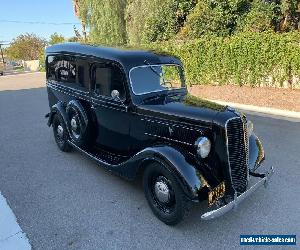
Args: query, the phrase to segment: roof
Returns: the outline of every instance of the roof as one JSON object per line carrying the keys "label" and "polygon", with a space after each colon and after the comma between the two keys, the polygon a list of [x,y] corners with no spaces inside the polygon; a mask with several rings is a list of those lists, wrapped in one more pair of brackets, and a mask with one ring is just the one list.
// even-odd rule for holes
{"label": "roof", "polygon": [[130,68],[141,65],[145,65],[145,61],[148,63],[152,64],[169,63],[182,64],[180,60],[174,56],[163,53],[153,51],[137,50],[133,50],[121,49],[106,47],[102,47],[77,43],[64,43],[60,44],[57,44],[46,48],[46,54],[59,53],[63,53],[85,55],[119,62],[122,65],[129,70]]}

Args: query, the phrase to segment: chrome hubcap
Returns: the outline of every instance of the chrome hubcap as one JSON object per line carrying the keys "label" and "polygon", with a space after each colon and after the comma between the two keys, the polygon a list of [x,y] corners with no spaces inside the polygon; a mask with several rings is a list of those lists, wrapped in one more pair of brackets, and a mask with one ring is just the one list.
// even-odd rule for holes
{"label": "chrome hubcap", "polygon": [[57,128],[57,133],[60,138],[63,138],[63,135],[64,131],[62,126],[60,125],[58,125]]}
{"label": "chrome hubcap", "polygon": [[75,118],[74,116],[71,120],[71,125],[72,129],[76,131],[78,126],[77,127],[77,123]]}
{"label": "chrome hubcap", "polygon": [[156,182],[154,186],[155,195],[160,202],[164,203],[168,203],[170,199],[170,191],[168,185],[162,180],[160,180]]}

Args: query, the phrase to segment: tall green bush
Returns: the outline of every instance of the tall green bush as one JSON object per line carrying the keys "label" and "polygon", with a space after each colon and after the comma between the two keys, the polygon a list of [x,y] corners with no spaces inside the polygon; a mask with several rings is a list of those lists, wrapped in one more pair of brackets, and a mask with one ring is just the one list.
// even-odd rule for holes
{"label": "tall green bush", "polygon": [[174,54],[181,58],[185,66],[187,80],[189,84],[231,84],[257,86],[281,86],[284,81],[293,81],[295,86],[299,87],[300,65],[300,33],[294,32],[280,34],[272,32],[265,32],[259,33],[250,32],[246,33],[241,33],[228,37],[205,36],[199,39],[188,41],[181,43],[171,41],[157,44],[150,45],[154,48]]}

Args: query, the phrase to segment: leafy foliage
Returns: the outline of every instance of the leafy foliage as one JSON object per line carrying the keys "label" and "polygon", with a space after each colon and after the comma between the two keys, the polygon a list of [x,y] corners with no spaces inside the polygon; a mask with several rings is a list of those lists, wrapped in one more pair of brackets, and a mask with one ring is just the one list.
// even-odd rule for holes
{"label": "leafy foliage", "polygon": [[181,35],[186,36],[190,38],[196,38],[202,35],[207,34],[214,34],[220,36],[224,36],[231,35],[236,29],[238,20],[244,16],[250,8],[251,4],[250,0],[222,0],[218,1],[212,0],[199,0],[197,4],[187,19],[186,25],[182,31]]}
{"label": "leafy foliage", "polygon": [[129,41],[129,43],[134,44],[145,43],[150,42],[167,40],[173,37],[183,26],[190,11],[196,4],[196,0],[154,0],[150,1],[146,0],[133,0],[128,3],[126,14],[127,30]]}
{"label": "leafy foliage", "polygon": [[199,39],[193,40],[179,44],[172,41],[150,45],[152,49],[155,48],[175,54],[183,60],[185,66],[187,81],[189,85],[196,84],[232,84],[256,86],[282,86],[284,81],[288,81],[294,85],[299,87],[300,63],[299,57],[300,53],[300,34],[297,32],[291,32],[282,34],[271,32],[264,32],[260,33],[252,32],[247,32],[227,37],[205,36]]}
{"label": "leafy foliage", "polygon": [[298,32],[300,17],[300,0],[151,0],[114,0],[110,1],[98,0],[79,0],[81,22],[86,23],[90,33],[90,42],[112,45],[140,45],[161,50],[175,54],[182,58],[185,64],[187,72],[187,78],[190,84],[245,84],[253,86],[266,85],[279,86],[287,81],[295,85],[299,85],[300,65],[299,54],[299,46],[300,36]]}
{"label": "leafy foliage", "polygon": [[251,7],[250,11],[246,14],[244,18],[241,18],[241,20],[238,26],[240,26],[238,28],[242,31],[247,31],[260,32],[264,31],[273,30],[274,29],[273,24],[277,21],[276,10],[277,5],[273,3],[269,3],[259,0],[254,0],[251,5]]}
{"label": "leafy foliage", "polygon": [[66,40],[64,36],[60,35],[55,32],[56,33],[54,33],[50,36],[49,45],[52,45],[65,42],[65,40]]}
{"label": "leafy foliage", "polygon": [[8,58],[15,60],[34,60],[39,59],[39,58],[43,51],[47,43],[43,38],[38,37],[34,34],[31,34],[27,33],[22,35],[21,35],[14,39],[11,44],[7,49],[6,51]]}
{"label": "leafy foliage", "polygon": [[126,0],[109,0],[111,1],[103,0],[79,0],[79,6],[80,12],[79,16],[84,24],[89,28],[90,34],[89,38],[92,42],[99,43],[106,45],[117,45],[126,43],[127,38],[126,33],[126,26],[124,17],[125,15]]}

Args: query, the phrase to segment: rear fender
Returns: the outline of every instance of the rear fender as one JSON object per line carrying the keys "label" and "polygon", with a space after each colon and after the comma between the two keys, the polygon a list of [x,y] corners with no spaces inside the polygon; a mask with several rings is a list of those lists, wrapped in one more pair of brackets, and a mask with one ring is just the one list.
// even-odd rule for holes
{"label": "rear fender", "polygon": [[51,107],[51,110],[48,116],[48,120],[47,125],[50,127],[52,124],[54,115],[57,114],[61,115],[65,123],[69,133],[69,124],[66,112],[62,102],[59,102],[57,103]]}

